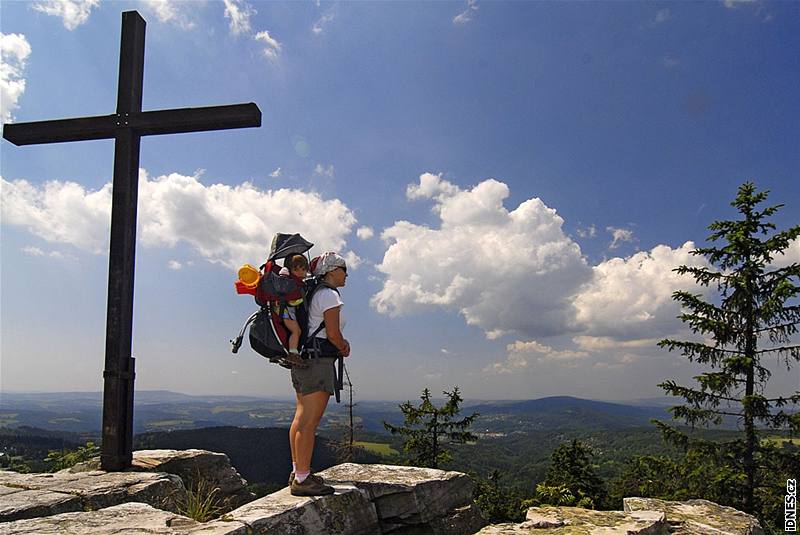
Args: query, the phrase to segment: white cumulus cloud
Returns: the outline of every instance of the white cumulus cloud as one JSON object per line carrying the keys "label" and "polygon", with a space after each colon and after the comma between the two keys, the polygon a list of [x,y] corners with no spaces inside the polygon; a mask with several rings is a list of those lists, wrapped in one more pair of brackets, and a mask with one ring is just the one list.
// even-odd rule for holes
{"label": "white cumulus cloud", "polygon": [[467,6],[464,11],[460,13],[453,18],[453,24],[460,25],[466,24],[471,21],[474,14],[474,12],[478,10],[477,1],[475,0],[467,0]]}
{"label": "white cumulus cloud", "polygon": [[629,229],[617,228],[610,226],[606,230],[611,233],[613,238],[612,242],[609,247],[611,249],[615,249],[623,242],[632,242],[635,240],[633,231]]}
{"label": "white cumulus cloud", "polygon": [[570,327],[572,311],[570,296],[591,277],[591,270],[582,256],[579,247],[562,230],[563,218],[537,198],[529,199],[510,211],[502,203],[510,195],[507,185],[491,178],[468,190],[464,190],[437,175],[426,173],[420,176],[419,183],[407,187],[408,199],[433,199],[433,210],[441,220],[439,228],[432,228],[401,220],[383,231],[381,236],[388,246],[381,264],[375,266],[385,277],[382,289],[372,297],[371,303],[379,312],[391,315],[405,314],[424,307],[437,306],[459,312],[469,324],[479,327],[491,338],[500,332],[515,331],[533,336],[561,333]]}
{"label": "white cumulus cloud", "polygon": [[333,164],[330,164],[326,167],[318,163],[315,167],[314,171],[314,175],[318,176],[333,177],[334,175],[334,168]]}
{"label": "white cumulus cloud", "polygon": [[31,256],[44,256],[44,253],[45,254],[43,250],[37,247],[33,246],[26,246],[21,249],[23,253],[24,253]]}
{"label": "white cumulus cloud", "polygon": [[47,0],[36,2],[33,6],[34,10],[53,16],[61,17],[64,25],[70,31],[87,22],[91,14],[92,9],[100,5],[100,0]]}
{"label": "white cumulus cloud", "polygon": [[357,228],[356,234],[358,238],[362,240],[366,240],[372,238],[374,234],[373,228],[365,226]]}
{"label": "white cumulus cloud", "polygon": [[[176,173],[152,178],[140,169],[139,186],[138,239],[144,247],[172,247],[181,242],[187,244],[203,259],[235,269],[244,262],[254,263],[263,260],[272,237],[277,231],[299,232],[322,250],[339,250],[356,267],[361,260],[351,251],[346,250],[346,237],[357,223],[352,211],[338,199],[325,200],[317,193],[286,189],[262,191],[249,182],[236,186],[221,184],[204,185],[197,176],[186,176]],[[97,254],[107,250],[111,203],[111,183],[107,184],[97,191],[90,191],[75,182],[54,181],[38,186],[23,180],[6,181],[2,178],[2,195],[0,199],[4,224],[26,227],[32,233],[50,242],[65,243]]]}
{"label": "white cumulus cloud", "polygon": [[756,2],[756,0],[721,0],[724,6],[729,9],[733,9],[741,5],[748,4],[752,4]]}
{"label": "white cumulus cloud", "polygon": [[789,245],[781,254],[774,255],[771,265],[774,268],[779,268],[786,267],[794,263],[800,264],[800,239],[794,239]]}
{"label": "white cumulus cloud", "polygon": [[669,8],[662,8],[657,11],[652,21],[652,25],[657,25],[663,23],[671,19],[671,13]]}
{"label": "white cumulus cloud", "polygon": [[485,367],[483,371],[490,373],[511,373],[523,369],[528,368],[532,361],[537,363],[552,362],[569,362],[584,359],[590,356],[589,352],[581,350],[558,350],[534,340],[526,341],[518,340],[506,346],[507,356],[505,362],[496,362]]}
{"label": "white cumulus cloud", "polygon": [[179,261],[174,260],[170,260],[168,263],[168,267],[169,269],[177,271],[177,270],[181,270],[183,266]]}
{"label": "white cumulus cloud", "polygon": [[264,44],[264,48],[262,50],[263,55],[271,60],[276,60],[283,46],[265,30],[258,33],[254,36],[254,39]]}
{"label": "white cumulus cloud", "polygon": [[584,335],[592,336],[609,337],[619,340],[648,339],[674,333],[680,324],[676,318],[680,311],[678,305],[672,298],[672,293],[680,289],[697,293],[708,292],[695,284],[691,276],[679,274],[673,270],[680,265],[701,266],[707,265],[704,259],[689,253],[696,248],[694,242],[688,241],[677,250],[665,245],[656,246],[650,251],[642,251],[626,258],[611,258],[594,267],[591,282],[584,286],[574,299],[576,323]]}
{"label": "white cumulus cloud", "polygon": [[277,178],[281,176],[282,172],[281,167],[279,167],[272,172],[271,172],[269,176],[273,178]]}
{"label": "white cumulus cloud", "polygon": [[25,90],[26,84],[24,73],[26,62],[31,53],[31,48],[25,36],[21,34],[6,34],[0,33],[0,117],[3,123],[12,122],[12,111],[17,108],[19,99]]}
{"label": "white cumulus cloud", "polygon": [[620,350],[651,349],[655,347],[660,338],[648,338],[628,340],[620,340],[607,336],[578,335],[572,338],[573,343],[582,350],[595,352],[599,351]]}
{"label": "white cumulus cloud", "polygon": [[179,0],[141,0],[145,5],[156,17],[161,23],[170,23],[186,30],[194,28],[195,24],[191,19],[186,8],[191,8],[191,3]]}
{"label": "white cumulus cloud", "polygon": [[63,253],[59,251],[54,251],[44,252],[41,248],[33,246],[28,246],[21,248],[22,252],[30,256],[42,257],[46,256],[52,259],[74,261],[78,259],[72,255]]}
{"label": "white cumulus cloud", "polygon": [[[440,223],[431,227],[399,220],[381,233],[387,247],[381,263],[376,266],[383,279],[382,287],[371,299],[372,306],[381,314],[400,315],[434,307],[459,312],[468,324],[481,328],[489,340],[514,335],[523,337],[507,347],[506,360],[489,365],[488,370],[498,372],[525,368],[532,358],[572,365],[590,356],[633,355],[646,349],[649,354],[659,339],[679,333],[683,326],[677,318],[681,309],[671,296],[676,289],[702,293],[710,291],[696,285],[692,277],[679,275],[672,270],[681,265],[706,266],[704,258],[689,254],[696,247],[690,241],[675,249],[663,244],[627,257],[614,257],[594,266],[588,265],[577,244],[563,232],[563,219],[538,198],[528,199],[512,209],[503,205],[509,194],[507,185],[491,178],[465,190],[435,174],[426,173],[406,189],[409,200],[431,200]],[[561,336],[557,344],[544,340]],[[564,342],[563,335],[570,335],[572,343]]]}
{"label": "white cumulus cloud", "polygon": [[3,215],[3,223],[25,227],[34,234],[52,243],[66,243],[94,253],[101,253],[106,247],[110,221],[111,199],[111,183],[107,184],[98,191],[87,191],[78,183],[53,181],[37,186],[23,180],[7,181],[2,178],[2,188],[0,199],[0,205]]}
{"label": "white cumulus cloud", "polygon": [[323,33],[325,28],[334,18],[334,14],[332,9],[321,16],[315,23],[312,27],[312,32],[317,35]]}
{"label": "white cumulus cloud", "polygon": [[596,236],[597,230],[594,224],[587,227],[579,227],[576,231],[579,237],[584,238],[592,238]]}
{"label": "white cumulus cloud", "polygon": [[244,0],[224,0],[225,7],[224,14],[225,18],[229,19],[229,25],[232,34],[236,36],[243,34],[248,34],[251,32],[250,17],[256,13],[256,10]]}

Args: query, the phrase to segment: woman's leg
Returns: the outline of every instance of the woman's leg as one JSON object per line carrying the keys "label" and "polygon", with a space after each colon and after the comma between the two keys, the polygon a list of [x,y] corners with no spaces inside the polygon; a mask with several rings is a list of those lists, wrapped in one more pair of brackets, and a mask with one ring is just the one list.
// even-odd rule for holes
{"label": "woman's leg", "polygon": [[294,418],[289,431],[289,435],[291,454],[293,466],[296,466],[297,459],[296,455],[295,446],[296,436],[297,430],[299,426],[299,415],[301,410],[300,403],[301,396],[297,393],[296,398],[297,396],[296,410]]}
{"label": "woman's leg", "polygon": [[293,456],[296,463],[297,472],[305,472],[310,471],[311,462],[315,439],[315,432],[327,406],[330,396],[328,392],[318,391],[304,395],[298,395],[297,409],[290,433],[290,438],[294,432],[293,443]]}

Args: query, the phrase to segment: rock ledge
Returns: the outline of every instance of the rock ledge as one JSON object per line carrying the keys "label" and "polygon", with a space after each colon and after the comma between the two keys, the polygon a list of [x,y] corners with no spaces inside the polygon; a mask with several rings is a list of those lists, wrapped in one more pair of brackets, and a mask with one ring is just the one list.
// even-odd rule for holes
{"label": "rock ledge", "polygon": [[194,485],[198,475],[215,482],[221,495],[236,503],[252,500],[243,480],[224,454],[198,450],[149,450],[134,452],[134,471],[115,473],[100,472],[92,462],[53,474],[22,474],[0,470],[0,535],[53,535],[65,533],[76,535],[124,534],[129,535],[302,535],[306,534],[355,535],[389,534],[396,535],[659,535],[764,535],[755,517],[703,500],[680,502],[641,498],[625,498],[623,511],[597,511],[571,507],[531,507],[524,522],[488,525],[472,500],[473,482],[463,473],[403,466],[342,464],[320,473],[337,491],[331,496],[307,498],[293,497],[286,488],[262,498],[244,503],[216,520],[202,524],[177,513],[177,504],[186,499],[186,487]]}

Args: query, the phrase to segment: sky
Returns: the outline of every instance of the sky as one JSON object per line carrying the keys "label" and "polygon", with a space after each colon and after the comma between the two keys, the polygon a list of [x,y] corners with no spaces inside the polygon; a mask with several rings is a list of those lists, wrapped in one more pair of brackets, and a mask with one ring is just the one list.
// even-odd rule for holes
{"label": "sky", "polygon": [[[256,304],[233,290],[238,266],[262,263],[275,232],[298,232],[315,244],[312,254],[339,250],[350,262],[343,311],[352,352],[347,362],[356,399],[415,399],[426,386],[435,394],[458,386],[467,399],[531,399],[563,394],[606,401],[664,396],[658,384],[671,379],[688,387],[707,368],[656,346],[665,337],[688,339],[671,292],[690,289],[712,300],[716,294],[671,271],[680,264],[703,265],[692,249],[706,244],[710,222],[737,216],[729,203],[745,180],[771,191],[769,201],[787,204],[773,220],[782,229],[800,222],[800,3],[759,1],[649,2],[325,2],[50,0],[0,3],[2,122],[7,123],[111,114],[115,111],[121,12],[136,9],[147,22],[143,110],[256,102],[263,114],[261,128],[144,137],[141,145],[133,338],[137,389],[292,398],[288,374],[245,347],[235,356],[228,345]],[[0,142],[0,391],[101,391],[104,350],[113,141],[104,140],[18,147]],[[773,371],[767,395],[791,395],[800,385],[800,366],[789,370],[774,359],[763,362]],[[776,266],[800,261],[800,243],[794,243]]]}

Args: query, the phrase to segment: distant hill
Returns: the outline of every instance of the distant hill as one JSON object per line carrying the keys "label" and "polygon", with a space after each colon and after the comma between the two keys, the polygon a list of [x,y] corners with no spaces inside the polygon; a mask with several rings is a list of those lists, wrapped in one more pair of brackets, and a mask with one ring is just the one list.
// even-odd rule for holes
{"label": "distant hill", "polygon": [[596,401],[566,396],[556,396],[523,401],[489,402],[463,408],[463,412],[468,413],[476,411],[480,413],[483,421],[497,422],[498,417],[505,415],[508,423],[520,427],[523,423],[525,428],[539,430],[549,429],[554,430],[575,428],[592,429],[611,429],[649,425],[650,418],[662,419],[671,417],[664,407],[640,407],[601,401]]}
{"label": "distant hill", "polygon": [[[531,400],[485,401],[465,402],[462,413],[480,412],[481,416],[476,422],[476,430],[506,433],[517,431],[588,429],[616,429],[650,425],[651,418],[672,419],[666,409],[680,401],[673,398],[639,400],[628,403],[589,400],[570,396],[555,396]],[[165,391],[137,391],[135,395],[134,432],[139,433],[228,426],[260,428],[267,427],[288,427],[293,417],[295,401],[243,396],[197,396]],[[29,426],[50,430],[100,434],[103,396],[99,393],[3,393],[0,399],[0,429]],[[401,425],[403,418],[396,401],[359,401],[355,410],[357,422],[364,431],[384,434],[383,421]],[[331,403],[322,424],[322,429],[340,426],[347,418],[345,405]],[[735,421],[730,419],[723,428],[735,429]]]}

